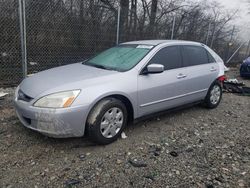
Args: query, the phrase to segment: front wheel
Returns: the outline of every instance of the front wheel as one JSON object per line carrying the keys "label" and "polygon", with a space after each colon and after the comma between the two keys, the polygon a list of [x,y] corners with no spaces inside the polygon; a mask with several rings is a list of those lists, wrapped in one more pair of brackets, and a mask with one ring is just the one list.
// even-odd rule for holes
{"label": "front wheel", "polygon": [[91,140],[99,144],[107,144],[111,143],[117,139],[121,134],[127,123],[127,112],[126,107],[121,101],[114,98],[106,98],[99,102],[91,111],[87,121],[87,129]]}
{"label": "front wheel", "polygon": [[222,96],[222,89],[221,84],[217,81],[215,81],[210,87],[208,91],[207,95],[204,102],[206,106],[207,107],[211,109],[216,108],[219,104],[221,100]]}

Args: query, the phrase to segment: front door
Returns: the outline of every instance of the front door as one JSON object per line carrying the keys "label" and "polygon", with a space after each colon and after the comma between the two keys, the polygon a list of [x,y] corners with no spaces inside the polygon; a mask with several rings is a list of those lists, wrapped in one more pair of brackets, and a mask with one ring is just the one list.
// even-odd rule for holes
{"label": "front door", "polygon": [[138,108],[139,116],[143,116],[148,114],[177,106],[182,104],[185,102],[183,88],[186,84],[186,78],[182,71],[183,70],[182,65],[182,58],[180,48],[180,46],[170,46],[162,49],[158,51],[148,64],[160,64],[164,65],[165,69],[164,73],[154,74],[147,74],[138,76]]}

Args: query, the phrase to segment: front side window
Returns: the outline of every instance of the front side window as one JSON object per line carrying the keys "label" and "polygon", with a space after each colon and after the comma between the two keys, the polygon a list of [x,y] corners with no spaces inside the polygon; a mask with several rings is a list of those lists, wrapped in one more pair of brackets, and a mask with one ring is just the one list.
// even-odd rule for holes
{"label": "front side window", "polygon": [[155,55],[150,61],[149,64],[160,64],[164,65],[165,69],[165,70],[169,70],[179,68],[182,66],[182,61],[181,57],[180,48],[179,46],[170,46],[162,49],[158,52]]}
{"label": "front side window", "polygon": [[123,71],[127,71],[129,70],[139,63],[142,58],[153,48],[153,46],[145,45],[123,45],[115,47],[114,47],[107,50],[92,58],[85,62],[83,64],[87,65],[110,70]]}
{"label": "front side window", "polygon": [[183,65],[184,67],[205,64],[209,63],[208,56],[207,52],[206,51],[203,47],[195,46],[184,46],[182,47],[183,61]]}

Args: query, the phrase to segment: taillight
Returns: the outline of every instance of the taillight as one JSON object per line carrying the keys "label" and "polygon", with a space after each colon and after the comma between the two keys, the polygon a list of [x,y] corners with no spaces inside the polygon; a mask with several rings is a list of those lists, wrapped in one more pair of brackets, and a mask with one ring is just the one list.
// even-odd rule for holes
{"label": "taillight", "polygon": [[217,78],[217,80],[220,80],[218,81],[223,82],[227,79],[225,75],[223,75]]}

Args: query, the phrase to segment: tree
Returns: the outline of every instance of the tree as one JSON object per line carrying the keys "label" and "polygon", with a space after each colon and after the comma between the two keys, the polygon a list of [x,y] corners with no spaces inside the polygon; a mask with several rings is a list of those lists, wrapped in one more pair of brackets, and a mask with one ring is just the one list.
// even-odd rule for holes
{"label": "tree", "polygon": [[149,37],[151,34],[153,38],[154,34],[154,29],[156,17],[157,11],[158,0],[152,0],[151,3],[151,10],[149,18],[149,25],[148,33]]}

